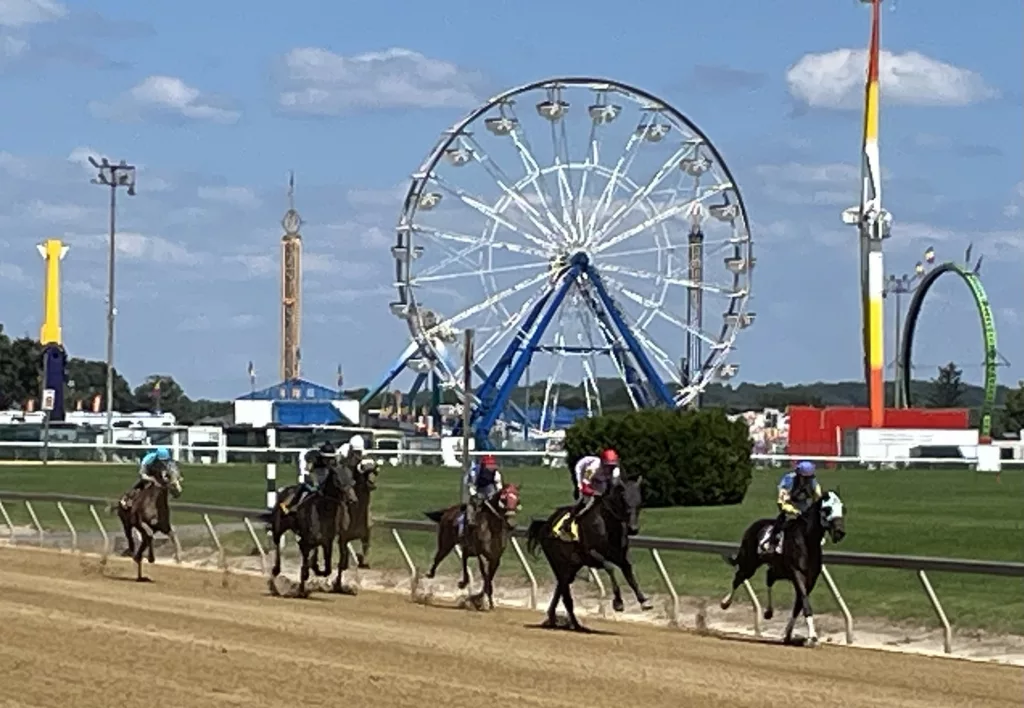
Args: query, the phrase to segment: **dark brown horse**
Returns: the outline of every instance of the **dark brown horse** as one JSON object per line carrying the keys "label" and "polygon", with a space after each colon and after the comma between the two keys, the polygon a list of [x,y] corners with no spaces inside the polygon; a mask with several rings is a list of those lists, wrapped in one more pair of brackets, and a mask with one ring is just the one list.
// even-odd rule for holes
{"label": "dark brown horse", "polygon": [[[137,566],[137,581],[144,582],[149,581],[142,573],[142,559],[144,554],[148,554],[148,562],[154,563],[153,541],[154,533],[158,531],[165,534],[177,547],[178,543],[170,518],[168,494],[176,498],[182,494],[183,478],[176,464],[172,462],[165,464],[162,468],[143,488],[125,493],[119,501],[110,507],[120,518],[128,545],[128,554],[132,555]],[[142,541],[136,546],[132,530],[138,530]]]}
{"label": "dark brown horse", "polygon": [[501,558],[514,530],[514,519],[519,507],[519,489],[515,484],[509,484],[483,503],[476,516],[475,523],[467,528],[464,518],[465,506],[455,505],[441,511],[425,512],[426,517],[439,524],[437,535],[437,548],[432,565],[425,577],[433,578],[440,563],[458,545],[461,551],[462,576],[458,586],[462,590],[469,585],[467,561],[471,557],[476,557],[483,584],[482,590],[473,599],[487,598],[489,607],[493,609],[493,579],[500,564]]}
{"label": "dark brown horse", "polygon": [[[372,493],[376,488],[376,478],[379,472],[376,465],[362,464],[349,471],[352,473],[354,497],[349,505],[347,518],[337,526],[337,537],[339,552],[338,573],[332,586],[333,592],[342,592],[343,573],[348,569],[351,558],[348,549],[349,543],[356,540],[361,542],[363,553],[356,555],[356,560],[360,568],[368,567],[364,560],[369,548],[369,538],[372,525],[370,510]],[[325,575],[331,575],[331,552],[332,548],[329,544],[324,550]]]}
{"label": "dark brown horse", "polygon": [[338,528],[348,525],[352,486],[352,481],[346,470],[330,467],[318,488],[301,501],[299,505],[286,514],[279,503],[272,511],[260,515],[259,520],[270,525],[275,549],[275,561],[271,575],[276,578],[281,572],[280,541],[286,526],[296,534],[301,558],[300,584],[298,594],[301,598],[309,596],[306,586],[310,575],[311,557],[315,549],[331,546],[338,533]]}

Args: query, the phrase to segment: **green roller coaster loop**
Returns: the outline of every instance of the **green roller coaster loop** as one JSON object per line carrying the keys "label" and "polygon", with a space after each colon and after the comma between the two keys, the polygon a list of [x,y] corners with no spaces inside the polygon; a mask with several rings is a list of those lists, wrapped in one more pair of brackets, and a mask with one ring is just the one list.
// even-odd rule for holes
{"label": "green roller coaster loop", "polygon": [[927,293],[936,280],[945,273],[955,273],[964,281],[970,290],[976,305],[982,325],[985,355],[984,372],[984,394],[979,431],[980,438],[985,442],[991,438],[992,419],[997,389],[997,369],[999,361],[995,323],[987,296],[978,274],[951,261],[936,267],[923,277],[910,302],[899,355],[901,368],[904,373],[901,383],[905,402],[911,404],[911,382],[910,369],[915,330],[919,314]]}

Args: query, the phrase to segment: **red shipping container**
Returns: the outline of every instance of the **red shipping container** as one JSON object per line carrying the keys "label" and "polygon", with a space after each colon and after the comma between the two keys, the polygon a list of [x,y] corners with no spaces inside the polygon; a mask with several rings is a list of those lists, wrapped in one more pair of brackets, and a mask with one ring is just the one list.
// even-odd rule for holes
{"label": "red shipping container", "polygon": [[[870,427],[870,410],[865,407],[838,406],[821,409],[808,406],[792,406],[786,409],[789,417],[790,431],[787,449],[789,455],[834,456],[840,453],[840,439],[844,431]],[[965,409],[886,409],[885,414],[885,428],[936,429],[967,429],[969,425],[969,411]]]}

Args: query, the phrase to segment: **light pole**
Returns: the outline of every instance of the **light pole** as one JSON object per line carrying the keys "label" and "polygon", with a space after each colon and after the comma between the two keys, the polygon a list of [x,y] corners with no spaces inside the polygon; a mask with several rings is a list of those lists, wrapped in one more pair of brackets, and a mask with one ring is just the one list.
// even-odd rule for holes
{"label": "light pole", "polygon": [[109,187],[110,191],[107,312],[106,377],[106,422],[105,439],[108,445],[113,445],[113,366],[115,303],[114,299],[115,281],[115,267],[116,201],[117,187],[126,187],[128,196],[135,196],[136,168],[122,160],[117,164],[111,164],[106,157],[98,161],[90,155],[89,160],[98,173],[91,183]]}
{"label": "light pole", "polygon": [[920,280],[935,260],[935,253],[933,248],[928,248],[924,255],[924,260],[916,262],[913,276],[906,274],[899,276],[890,274],[884,283],[883,298],[891,294],[895,296],[895,366],[894,389],[894,408],[904,408],[908,405],[903,395],[903,377],[909,374],[903,371],[901,358],[902,332],[902,295],[913,293],[920,284]]}

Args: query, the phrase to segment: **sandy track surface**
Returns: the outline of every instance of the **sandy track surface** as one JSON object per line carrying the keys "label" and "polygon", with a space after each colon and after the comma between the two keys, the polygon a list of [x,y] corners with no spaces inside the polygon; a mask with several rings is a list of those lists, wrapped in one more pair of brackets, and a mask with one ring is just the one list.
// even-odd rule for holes
{"label": "sandy track surface", "polygon": [[942,706],[1021,706],[1024,695],[1024,672],[1021,668],[826,646],[813,650],[696,635],[639,625],[590,621],[590,626],[608,634],[580,635],[536,629],[539,613],[503,609],[482,613],[416,605],[403,596],[365,592],[358,597],[318,596],[305,600],[271,597],[262,579],[161,566],[147,566],[154,583],[135,584],[133,566],[113,559],[104,570],[96,558],[36,550],[0,549],[0,706],[102,708],[119,705],[165,705],[177,708],[280,705],[478,708],[496,701],[511,706],[721,707],[818,705],[938,708]]}

